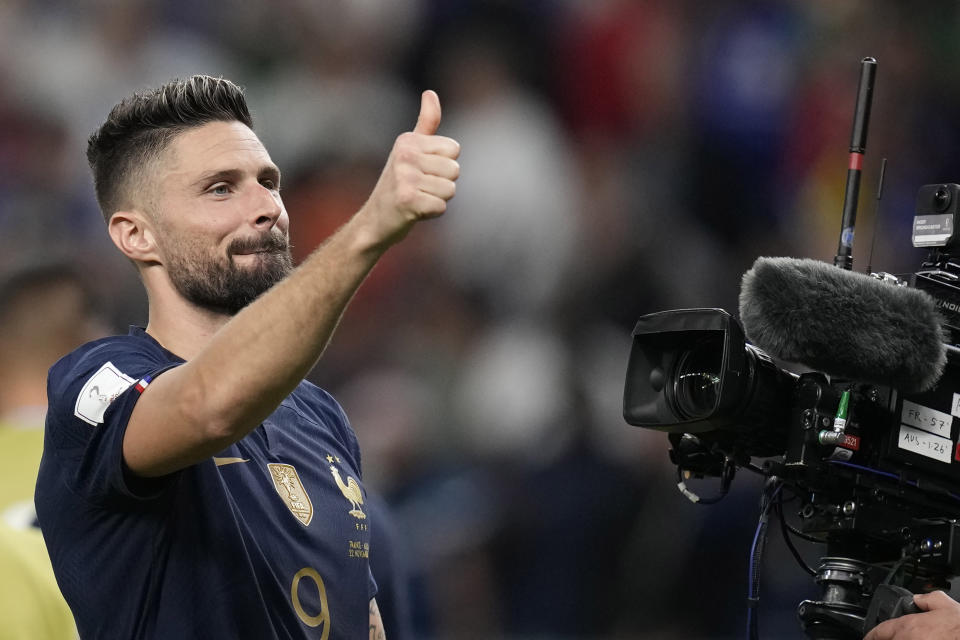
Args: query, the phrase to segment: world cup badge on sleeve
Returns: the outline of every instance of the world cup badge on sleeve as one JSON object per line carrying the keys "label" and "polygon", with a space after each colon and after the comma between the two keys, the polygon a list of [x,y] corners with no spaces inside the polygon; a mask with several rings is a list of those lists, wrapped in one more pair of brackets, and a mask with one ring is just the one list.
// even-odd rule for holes
{"label": "world cup badge on sleeve", "polygon": [[116,398],[134,383],[134,379],[126,375],[110,362],[107,362],[88,379],[78,395],[75,405],[74,415],[89,424],[95,426],[103,423],[106,410]]}

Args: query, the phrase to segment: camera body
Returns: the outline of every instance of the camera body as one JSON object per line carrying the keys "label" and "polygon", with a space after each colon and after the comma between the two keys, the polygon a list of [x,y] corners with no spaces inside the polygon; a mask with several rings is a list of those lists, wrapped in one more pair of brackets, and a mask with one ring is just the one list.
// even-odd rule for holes
{"label": "camera body", "polygon": [[[849,549],[865,562],[890,565],[901,559],[908,548],[917,560],[915,579],[940,583],[960,572],[960,533],[953,520],[960,516],[960,359],[950,352],[942,376],[930,390],[915,393],[864,381],[834,378],[813,370],[797,374],[780,367],[762,350],[746,342],[741,324],[723,309],[683,309],[641,316],[635,327],[624,392],[624,418],[630,424],[669,433],[672,461],[691,476],[723,476],[732,465],[758,467],[785,482],[800,498],[800,530],[842,550]],[[910,286],[930,293],[942,317],[944,334],[954,346],[960,344],[960,266],[950,258],[960,243],[954,232],[960,201],[960,184],[932,184],[919,189],[913,231],[913,245],[932,249],[919,271],[901,278],[880,274],[894,286]]]}

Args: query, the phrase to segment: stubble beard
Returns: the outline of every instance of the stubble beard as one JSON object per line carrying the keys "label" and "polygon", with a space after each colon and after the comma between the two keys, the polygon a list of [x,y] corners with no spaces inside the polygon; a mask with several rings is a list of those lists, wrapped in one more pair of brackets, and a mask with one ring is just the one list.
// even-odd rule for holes
{"label": "stubble beard", "polygon": [[[194,241],[180,242],[177,250],[167,252],[167,273],[174,287],[187,301],[200,308],[214,313],[233,316],[287,276],[293,268],[289,243],[284,235],[276,231],[257,239],[235,240],[228,248],[227,255],[214,255]],[[253,266],[241,267],[236,263],[233,256],[239,253],[248,253],[256,251]]]}

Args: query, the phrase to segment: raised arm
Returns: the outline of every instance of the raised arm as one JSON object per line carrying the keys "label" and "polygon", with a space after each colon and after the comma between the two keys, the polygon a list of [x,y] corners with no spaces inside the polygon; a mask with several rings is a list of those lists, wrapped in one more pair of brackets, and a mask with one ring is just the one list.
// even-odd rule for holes
{"label": "raised arm", "polygon": [[199,462],[245,436],[264,420],[297,385],[319,359],[350,299],[377,261],[389,247],[402,239],[417,221],[442,215],[454,193],[459,170],[459,146],[454,140],[436,135],[441,116],[439,99],[433,91],[423,93],[419,118],[413,131],[398,136],[381,175],[367,202],[353,217],[286,278],[232,318],[209,341],[190,361],[157,377],[142,394],[130,418],[123,444],[124,461],[134,473],[144,476],[160,476]]}

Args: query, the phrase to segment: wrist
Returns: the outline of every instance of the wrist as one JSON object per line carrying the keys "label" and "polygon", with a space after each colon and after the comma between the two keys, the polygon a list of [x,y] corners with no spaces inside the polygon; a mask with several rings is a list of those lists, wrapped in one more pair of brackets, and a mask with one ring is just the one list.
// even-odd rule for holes
{"label": "wrist", "polygon": [[378,258],[392,246],[402,240],[408,233],[412,225],[403,225],[399,226],[391,225],[384,223],[391,218],[379,210],[375,202],[368,200],[354,216],[342,227],[342,232],[348,237],[350,246],[354,250],[365,255],[371,255]]}

